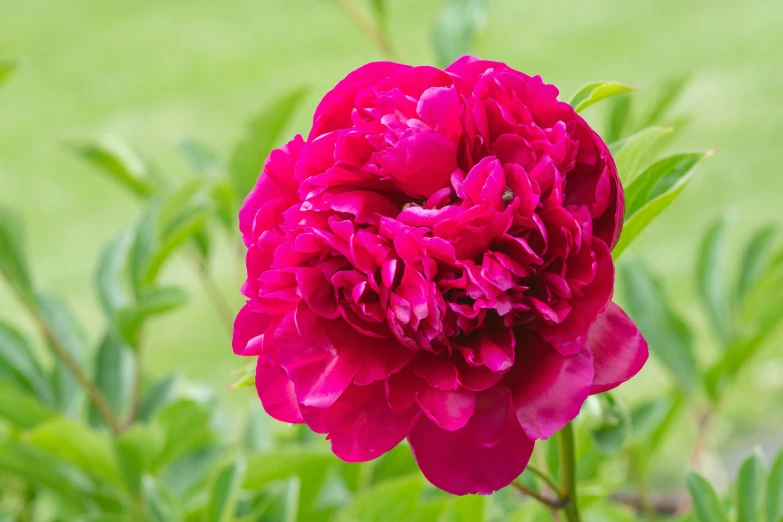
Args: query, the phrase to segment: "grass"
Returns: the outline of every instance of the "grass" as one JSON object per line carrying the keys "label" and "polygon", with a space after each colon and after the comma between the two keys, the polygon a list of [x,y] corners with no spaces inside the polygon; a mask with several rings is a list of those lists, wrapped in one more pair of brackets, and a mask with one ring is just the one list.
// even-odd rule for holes
{"label": "grass", "polygon": [[[112,133],[124,137],[175,175],[187,169],[172,146],[182,136],[194,137],[226,152],[241,132],[242,125],[270,98],[304,84],[311,89],[305,107],[291,124],[291,131],[307,132],[308,117],[321,95],[350,69],[382,57],[328,0],[186,0],[119,2],[72,0],[65,2],[0,0],[0,40],[8,43],[7,54],[21,57],[26,65],[0,93],[0,203],[19,209],[28,223],[31,257],[39,281],[67,298],[96,341],[102,326],[92,287],[92,272],[98,252],[113,233],[137,214],[140,205],[111,182],[100,177],[68,154],[63,144],[66,139]],[[675,74],[692,73],[691,83],[678,107],[691,117],[677,144],[686,148],[719,149],[675,205],[637,240],[628,253],[646,260],[664,279],[671,298],[689,318],[698,321],[691,278],[696,242],[707,222],[725,210],[734,214],[738,241],[750,227],[783,220],[780,208],[783,116],[783,34],[780,30],[783,4],[761,0],[748,1],[616,0],[527,2],[492,0],[488,29],[479,52],[484,57],[501,60],[558,85],[566,97],[586,81],[616,80],[644,90]],[[228,348],[229,339],[202,292],[194,290],[192,307],[153,327],[148,338],[150,368],[160,375],[173,370],[226,387],[232,380],[227,371],[240,365]],[[409,63],[432,63],[428,32],[440,3],[417,0],[390,0],[391,38],[400,55]],[[744,379],[742,392],[728,404],[736,419],[746,419],[753,412],[770,411],[783,393],[779,380],[765,391],[755,375]],[[215,263],[218,280],[233,304],[239,305],[239,276],[227,242]],[[664,381],[659,368],[653,363],[631,387],[631,394],[642,394]],[[185,261],[170,267],[165,276],[172,281],[195,282]],[[3,314],[27,326],[7,292],[0,292]],[[765,368],[783,366],[781,350],[767,350]],[[699,342],[708,353],[709,336],[702,330]]]}

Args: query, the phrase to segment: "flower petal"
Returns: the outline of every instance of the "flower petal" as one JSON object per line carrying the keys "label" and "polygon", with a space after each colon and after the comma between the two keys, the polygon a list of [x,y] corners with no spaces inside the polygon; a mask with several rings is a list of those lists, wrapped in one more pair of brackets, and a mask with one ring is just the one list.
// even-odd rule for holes
{"label": "flower petal", "polygon": [[282,369],[272,364],[267,357],[261,356],[257,362],[255,381],[256,389],[265,411],[272,417],[282,422],[295,423],[304,423],[297,401],[293,384]]}
{"label": "flower petal", "polygon": [[593,378],[592,356],[585,350],[572,355],[563,356],[547,342],[533,334],[523,335],[517,338],[516,364],[506,376],[506,381],[512,390],[513,406],[518,420],[527,435],[534,440],[549,438],[577,416],[590,391]]}
{"label": "flower petal", "polygon": [[427,386],[417,395],[416,399],[423,412],[439,426],[444,429],[452,431],[462,428],[467,424],[473,414],[476,403],[476,393],[464,389],[452,390],[441,390]]}
{"label": "flower petal", "polygon": [[591,390],[591,394],[599,393],[613,389],[638,373],[648,359],[648,345],[637,327],[621,308],[611,301],[604,312],[600,314],[590,330],[587,343],[587,348],[592,354],[595,373]]}
{"label": "flower petal", "polygon": [[415,458],[424,476],[435,486],[455,495],[476,494],[490,494],[506,486],[521,474],[528,462],[533,450],[534,442],[527,437],[513,415],[508,417],[508,421],[499,442],[491,447],[485,447],[475,441],[472,431],[467,428],[455,431],[442,430],[427,417],[421,417],[408,437]]}
{"label": "flower petal", "polygon": [[319,433],[327,433],[335,455],[347,462],[361,462],[374,459],[393,448],[407,436],[414,420],[419,412],[415,407],[402,412],[395,412],[388,406],[382,381],[366,386],[351,385],[333,405],[327,408],[302,407],[302,415],[310,428]]}

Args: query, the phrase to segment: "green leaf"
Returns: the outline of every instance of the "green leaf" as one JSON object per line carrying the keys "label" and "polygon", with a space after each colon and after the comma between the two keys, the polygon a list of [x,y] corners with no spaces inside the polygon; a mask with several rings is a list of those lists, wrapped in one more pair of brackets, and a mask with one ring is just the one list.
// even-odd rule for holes
{"label": "green leaf", "polygon": [[584,85],[572,96],[569,102],[576,112],[580,112],[590,106],[605,99],[618,95],[627,94],[635,90],[616,81],[599,81]]}
{"label": "green leaf", "polygon": [[[98,350],[95,361],[95,384],[100,389],[117,418],[123,418],[128,412],[133,391],[135,378],[135,359],[131,348],[121,338],[113,329],[107,332]],[[92,425],[99,426],[104,424],[104,420],[99,411],[90,402],[89,417]]]}
{"label": "green leaf", "polygon": [[[48,329],[59,342],[60,346],[67,352],[76,363],[84,369],[86,362],[87,351],[85,334],[64,301],[53,295],[45,292],[38,292],[36,299],[37,307]],[[74,378],[62,362],[58,361],[55,366],[53,379],[55,384],[58,402],[61,411],[72,412],[78,407],[82,393]]]}
{"label": "green leaf", "polygon": [[759,522],[762,511],[763,492],[764,480],[764,463],[759,451],[756,451],[745,460],[740,468],[737,481],[737,522]]}
{"label": "green leaf", "polygon": [[419,473],[411,476],[386,481],[377,485],[367,492],[357,496],[352,503],[338,513],[335,519],[336,522],[378,522],[390,520],[410,520],[416,517],[425,483],[423,478]]}
{"label": "green leaf", "polygon": [[738,274],[737,284],[735,292],[738,304],[743,301],[751,289],[760,279],[764,272],[764,269],[769,259],[769,255],[778,229],[773,225],[760,228],[751,238],[748,242],[744,251]]}
{"label": "green leaf", "polygon": [[134,241],[130,254],[129,269],[134,288],[137,295],[144,289],[153,285],[161,269],[177,248],[190,239],[203,228],[212,211],[204,193],[205,181],[196,179],[153,201],[148,207],[138,224]]}
{"label": "green leaf", "polygon": [[117,310],[116,325],[122,340],[134,349],[138,348],[140,335],[146,320],[179,308],[187,303],[189,299],[187,294],[178,287],[160,287],[143,290],[134,306]]}
{"label": "green leaf", "polygon": [[80,476],[74,476],[73,469],[66,465],[53,459],[50,454],[36,447],[13,441],[6,441],[0,444],[0,468],[4,473],[20,477],[35,487],[43,488],[55,494],[62,503],[63,507],[73,512],[81,513],[90,502],[85,492],[78,486],[82,481],[74,480]]}
{"label": "green leaf", "polygon": [[144,518],[150,522],[181,522],[183,518],[180,508],[175,497],[162,482],[150,476],[145,476],[143,482],[143,496],[146,501],[144,508],[147,516]]}
{"label": "green leaf", "polygon": [[95,432],[79,422],[60,417],[39,425],[26,435],[26,441],[56,456],[66,462],[73,464],[87,474],[112,484],[121,484],[121,475],[114,454],[108,441],[103,433]]}
{"label": "green leaf", "polygon": [[193,169],[198,172],[210,176],[219,176],[223,169],[220,159],[217,153],[201,143],[189,138],[181,139],[177,144],[178,148]]}
{"label": "green leaf", "polygon": [[208,506],[207,514],[206,518],[207,522],[228,522],[234,519],[239,491],[246,468],[246,462],[241,457],[227,466],[219,472],[213,485]]}
{"label": "green leaf", "polygon": [[153,384],[142,396],[137,417],[140,422],[147,422],[157,413],[160,408],[168,404],[173,400],[179,379],[176,374],[172,374]]}
{"label": "green leaf", "polygon": [[274,481],[289,478],[309,469],[315,468],[322,469],[334,462],[334,456],[329,452],[311,449],[287,449],[274,452],[253,455],[248,458],[248,464],[243,485],[244,489],[257,490]]}
{"label": "green leaf", "polygon": [[436,19],[433,29],[432,40],[438,66],[445,67],[462,56],[470,54],[474,49],[487,24],[487,16],[488,6],[486,0],[446,0]]}
{"label": "green leaf", "polygon": [[55,416],[55,412],[28,393],[7,382],[0,381],[0,418],[21,429],[31,429]]}
{"label": "green leaf", "polygon": [[133,241],[134,233],[133,228],[124,228],[106,246],[101,254],[95,277],[95,282],[99,299],[108,317],[112,317],[118,309],[128,306],[131,300],[123,282],[125,271],[127,265],[130,248]]}
{"label": "green leaf", "polygon": [[720,502],[711,484],[703,477],[695,472],[689,471],[686,475],[686,484],[693,502],[694,509],[697,519],[701,522],[727,522],[727,518],[722,510]]}
{"label": "green leaf", "polygon": [[649,438],[651,434],[660,428],[662,424],[666,422],[675,406],[677,401],[673,398],[669,396],[664,396],[649,400],[635,407],[631,412],[632,437],[634,441],[642,441]]}
{"label": "green leaf", "polygon": [[688,396],[698,384],[699,374],[694,353],[692,336],[688,327],[684,322],[670,307],[660,285],[640,262],[633,260],[619,266],[619,279],[622,284],[625,310],[634,321],[648,342],[652,354],[673,374],[680,389]]}
{"label": "green leaf", "polygon": [[228,388],[232,390],[240,388],[254,386],[255,382],[255,363],[251,363],[233,373],[237,375],[235,382]]}
{"label": "green leaf", "polygon": [[55,402],[54,393],[49,382],[33,352],[31,347],[25,338],[16,330],[0,321],[0,380],[6,380],[23,390],[28,392],[39,399],[43,404],[53,406]]}
{"label": "green leaf", "polygon": [[202,493],[201,487],[206,483],[209,474],[216,462],[222,455],[222,449],[216,446],[211,445],[198,448],[185,453],[166,466],[161,473],[161,478],[178,499],[186,499],[192,494],[198,495]]}
{"label": "green leaf", "polygon": [[117,182],[136,195],[143,198],[151,196],[155,187],[150,175],[148,167],[140,156],[124,141],[114,136],[107,136],[95,142],[74,143],[69,146],[77,155],[97,169]]}
{"label": "green leaf", "polygon": [[601,403],[601,416],[600,423],[592,430],[591,434],[596,443],[597,448],[604,454],[616,454],[623,448],[631,433],[631,422],[630,415],[626,407],[609,392],[595,396]]}
{"label": "green leaf", "polygon": [[770,469],[766,487],[766,501],[765,506],[767,522],[779,522],[783,517],[783,450],[781,450],[777,456]]}
{"label": "green leaf", "polygon": [[654,127],[649,127],[610,147],[611,148],[623,186],[627,186],[636,179],[643,169],[649,166],[660,151],[667,138],[673,132],[674,128]]}
{"label": "green leaf", "polygon": [[165,436],[165,442],[158,461],[158,466],[171,461],[190,450],[206,446],[213,442],[215,437],[209,422],[209,413],[202,405],[187,399],[181,399],[166,406],[155,417],[154,422],[160,426]]}
{"label": "green leaf", "polygon": [[641,127],[645,127],[656,124],[660,124],[662,119],[675,103],[687,85],[689,80],[689,74],[672,78],[658,88],[653,89],[653,96],[641,120]]}
{"label": "green leaf", "polygon": [[262,112],[250,121],[245,134],[241,141],[236,144],[230,158],[229,171],[234,183],[236,198],[244,199],[254,186],[265,160],[274,147],[277,146],[282,132],[285,128],[294,112],[301,103],[306,93],[306,89],[300,88],[285,95],[270,101]]}
{"label": "green leaf", "polygon": [[609,100],[610,104],[606,131],[604,137],[607,143],[614,143],[621,139],[624,134],[625,129],[629,126],[632,104],[632,99],[631,95],[618,95]]}
{"label": "green leaf", "polygon": [[136,424],[120,435],[115,444],[115,452],[125,485],[133,496],[138,496],[142,488],[142,481],[144,474],[152,471],[154,463],[163,445],[163,434],[153,426]]}
{"label": "green leaf", "polygon": [[726,236],[727,224],[725,218],[721,217],[710,225],[702,240],[699,250],[696,267],[696,276],[697,286],[702,305],[722,346],[726,348],[730,342],[732,335],[734,319],[730,305],[731,296],[728,284],[729,278],[727,273],[728,247]]}
{"label": "green leaf", "polygon": [[714,154],[713,150],[702,153],[687,153],[670,156],[658,161],[645,170],[626,190],[626,214],[624,228],[619,242],[613,250],[613,256],[615,260],[621,253],[645,227],[667,207],[671,204],[692,178],[696,167],[707,158]]}
{"label": "green leaf", "polygon": [[34,287],[28,264],[24,239],[24,226],[22,220],[14,213],[5,208],[0,207],[0,272],[19,295],[21,299],[29,304],[34,301]]}
{"label": "green leaf", "polygon": [[16,70],[18,66],[18,61],[16,60],[4,59],[0,61],[0,85],[1,85],[8,81]]}
{"label": "green leaf", "polygon": [[[479,495],[466,495],[451,499],[446,510],[437,520],[439,522],[482,522],[487,519],[488,505],[488,497]],[[429,520],[433,520],[433,518],[426,519],[421,517],[422,522]]]}

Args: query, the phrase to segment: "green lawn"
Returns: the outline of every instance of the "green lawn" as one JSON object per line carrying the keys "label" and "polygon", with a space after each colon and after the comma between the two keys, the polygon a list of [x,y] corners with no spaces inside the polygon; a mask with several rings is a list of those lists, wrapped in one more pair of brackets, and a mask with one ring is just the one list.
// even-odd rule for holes
{"label": "green lawn", "polygon": [[[122,190],[70,156],[62,146],[67,139],[111,133],[124,137],[171,172],[187,169],[172,147],[181,136],[194,137],[226,152],[240,133],[244,122],[271,98],[301,84],[310,86],[310,96],[290,131],[307,132],[308,117],[321,95],[343,75],[365,62],[383,58],[328,0],[67,0],[0,0],[0,40],[8,43],[7,54],[23,57],[25,66],[0,93],[0,203],[17,208],[28,221],[31,257],[40,281],[68,298],[95,339],[103,325],[91,284],[96,255],[115,230],[132,220],[140,206]],[[635,243],[630,251],[666,276],[665,285],[680,310],[697,320],[691,277],[696,242],[707,222],[725,210],[734,214],[737,245],[749,227],[783,220],[781,182],[783,111],[779,93],[783,92],[783,3],[764,0],[637,0],[622,2],[616,0],[527,2],[512,0],[491,0],[488,32],[478,53],[485,57],[501,60],[559,86],[566,96],[587,81],[613,79],[644,89],[671,75],[692,72],[692,82],[678,108],[692,116],[677,145],[687,148],[718,148],[718,154],[709,161],[678,202]],[[194,379],[204,379],[225,387],[230,381],[228,371],[241,363],[232,357],[227,337],[202,293],[194,287],[194,305],[152,328],[149,338],[149,364],[157,374],[177,368]],[[392,40],[406,62],[432,63],[428,31],[440,3],[421,0],[389,0]],[[768,369],[783,368],[783,350],[771,348],[766,353],[765,371],[744,377],[744,389],[728,406],[744,422],[780,403],[783,392],[780,374]],[[216,273],[227,295],[238,305],[239,274],[228,246],[216,262]],[[653,363],[629,389],[638,395],[664,381]],[[192,281],[190,266],[183,262],[168,268],[168,279]],[[21,317],[7,292],[1,291],[0,306],[15,318]],[[699,343],[708,353],[710,336],[702,334]]]}

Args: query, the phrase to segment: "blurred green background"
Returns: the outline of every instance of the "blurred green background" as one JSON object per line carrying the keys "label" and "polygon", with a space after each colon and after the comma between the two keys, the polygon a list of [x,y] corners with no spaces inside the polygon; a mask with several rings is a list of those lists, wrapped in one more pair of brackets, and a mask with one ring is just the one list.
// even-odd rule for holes
{"label": "blurred green background", "polygon": [[[246,121],[271,99],[297,86],[309,86],[308,98],[292,124],[289,133],[309,131],[309,116],[323,93],[354,67],[383,57],[330,0],[66,0],[0,0],[0,36],[9,55],[21,57],[24,67],[0,93],[0,203],[17,209],[27,222],[33,268],[43,285],[66,297],[95,339],[102,327],[91,276],[98,252],[118,228],[131,221],[142,207],[127,192],[74,158],[63,145],[69,140],[110,133],[123,137],[168,172],[186,172],[188,168],[173,146],[181,137],[195,138],[225,153],[241,134]],[[689,117],[678,138],[677,149],[718,149],[676,203],[635,242],[628,253],[645,261],[661,278],[676,308],[701,327],[696,341],[708,359],[714,343],[696,306],[692,274],[697,241],[708,221],[727,211],[732,219],[732,245],[743,244],[751,227],[782,221],[783,107],[779,99],[783,88],[783,3],[764,0],[672,0],[598,1],[552,0],[545,2],[490,0],[487,30],[477,54],[500,61],[557,85],[566,97],[586,81],[617,80],[645,91],[667,78],[690,72],[691,80],[675,111]],[[232,356],[228,336],[198,286],[192,284],[194,304],[150,328],[148,368],[156,376],[175,370],[226,389],[233,379],[229,372],[243,363]],[[778,444],[783,393],[783,352],[780,334],[743,375],[714,434],[730,462],[732,448],[756,442]],[[389,25],[392,43],[405,63],[434,63],[429,32],[441,2],[417,0],[389,1]],[[214,266],[222,289],[238,308],[241,271],[226,240]],[[621,392],[637,398],[657,393],[665,378],[656,361],[651,361],[639,377]],[[191,266],[182,261],[169,266],[164,279],[188,282],[196,278]],[[7,290],[0,290],[3,315],[30,327]],[[672,444],[663,454],[676,468],[688,448]],[[251,392],[242,389],[232,400],[245,400]],[[600,121],[599,112],[589,112],[587,118]]]}

